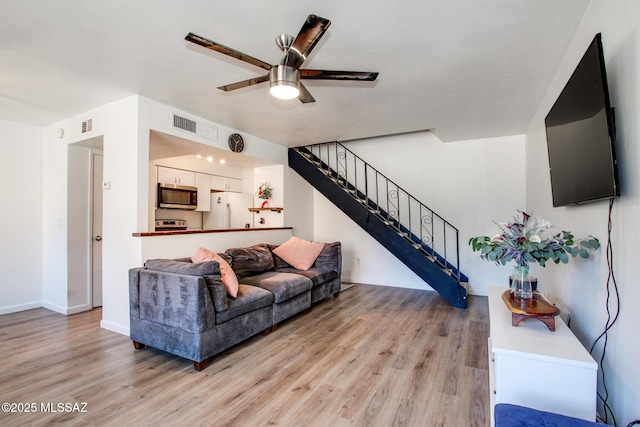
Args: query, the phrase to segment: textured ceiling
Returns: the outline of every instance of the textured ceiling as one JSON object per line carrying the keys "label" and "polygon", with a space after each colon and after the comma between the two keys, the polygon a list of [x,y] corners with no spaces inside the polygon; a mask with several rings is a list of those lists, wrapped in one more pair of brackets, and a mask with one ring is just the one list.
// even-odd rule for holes
{"label": "textured ceiling", "polygon": [[[589,0],[430,0],[389,2],[288,0],[215,2],[208,0],[173,1],[163,0],[111,1],[62,0],[3,0],[0,22],[0,118],[37,125],[47,125],[132,94],[139,94],[198,116],[283,145],[354,139],[431,129],[445,142],[524,133],[588,4]],[[282,56],[273,39],[284,32],[295,36],[310,12],[329,19],[333,22],[302,68],[379,71],[377,82],[304,81],[317,102],[309,104],[276,100],[268,96],[268,82],[225,94],[217,86],[262,75],[264,70],[192,44],[183,39],[190,31],[275,65]]]}

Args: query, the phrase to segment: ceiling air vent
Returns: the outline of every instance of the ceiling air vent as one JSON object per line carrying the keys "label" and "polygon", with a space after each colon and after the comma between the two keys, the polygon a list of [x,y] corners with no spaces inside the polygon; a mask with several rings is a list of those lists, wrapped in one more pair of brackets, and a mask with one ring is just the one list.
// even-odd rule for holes
{"label": "ceiling air vent", "polygon": [[82,128],[81,133],[85,133],[93,131],[92,130],[92,119],[89,119],[82,122]]}
{"label": "ceiling air vent", "polygon": [[173,127],[187,131],[193,133],[197,133],[196,122],[192,120],[173,114]]}

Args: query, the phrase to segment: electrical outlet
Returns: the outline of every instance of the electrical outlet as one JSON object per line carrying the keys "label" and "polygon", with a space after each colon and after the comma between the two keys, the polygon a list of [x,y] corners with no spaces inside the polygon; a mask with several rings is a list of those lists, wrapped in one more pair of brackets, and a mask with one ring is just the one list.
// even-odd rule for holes
{"label": "electrical outlet", "polygon": [[570,321],[570,313],[567,307],[565,306],[561,303],[556,301],[557,302],[551,302],[547,296],[546,293],[538,291],[539,293],[544,299],[552,304],[560,310],[560,317],[564,322],[565,324],[569,325]]}
{"label": "electrical outlet", "polygon": [[564,322],[565,324],[569,325],[570,321],[570,313],[567,307],[563,305],[563,304],[559,302],[555,302],[554,305],[555,306],[561,311],[560,316]]}

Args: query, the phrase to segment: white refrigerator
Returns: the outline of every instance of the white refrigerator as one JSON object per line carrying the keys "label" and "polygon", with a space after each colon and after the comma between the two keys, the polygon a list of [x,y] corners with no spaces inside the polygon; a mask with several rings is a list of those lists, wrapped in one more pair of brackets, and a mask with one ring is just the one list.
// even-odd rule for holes
{"label": "white refrigerator", "polygon": [[233,229],[246,228],[247,224],[253,228],[253,215],[248,209],[253,207],[253,196],[249,194],[230,192],[211,192],[211,207],[210,211],[203,214],[203,229]]}

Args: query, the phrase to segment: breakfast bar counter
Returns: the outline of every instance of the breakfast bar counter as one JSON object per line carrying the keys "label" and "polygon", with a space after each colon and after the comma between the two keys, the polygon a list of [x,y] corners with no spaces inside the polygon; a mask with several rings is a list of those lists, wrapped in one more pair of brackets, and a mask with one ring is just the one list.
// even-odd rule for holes
{"label": "breakfast bar counter", "polygon": [[203,230],[199,229],[177,230],[155,231],[151,232],[140,232],[132,233],[133,237],[165,236],[192,234],[215,233],[238,232],[266,231],[271,230],[292,230],[292,227],[266,227],[262,228],[249,228],[227,229],[219,229]]}
{"label": "breakfast bar counter", "polygon": [[205,248],[215,252],[223,252],[229,248],[246,247],[260,243],[267,243],[277,245],[284,243],[293,235],[293,227],[275,227],[271,228],[251,228],[229,229],[160,231],[132,233],[133,239],[140,245],[141,253],[140,264],[149,259],[160,258],[177,258],[188,257],[199,247]]}

